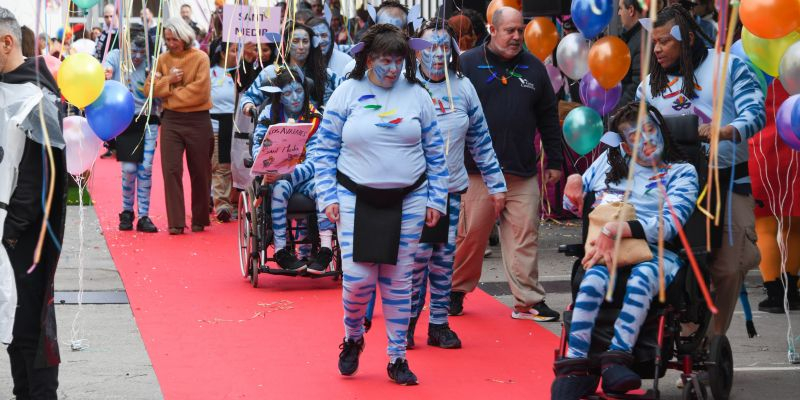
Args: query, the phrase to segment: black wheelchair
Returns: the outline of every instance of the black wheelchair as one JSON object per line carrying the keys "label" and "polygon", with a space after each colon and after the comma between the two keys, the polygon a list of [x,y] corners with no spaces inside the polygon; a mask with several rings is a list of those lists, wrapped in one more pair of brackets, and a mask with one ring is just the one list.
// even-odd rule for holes
{"label": "black wheelchair", "polygon": [[[338,281],[342,274],[342,261],[340,247],[336,233],[332,238],[333,259],[328,270],[320,274],[312,274],[304,270],[292,270],[284,269],[277,265],[274,254],[277,249],[274,248],[271,209],[272,185],[263,183],[260,177],[254,179],[250,186],[240,193],[238,208],[238,249],[240,268],[243,277],[249,280],[253,287],[258,287],[259,273],[288,276],[300,276],[314,278],[332,277],[334,281]],[[301,193],[295,193],[290,197],[287,207],[287,220],[286,237],[287,249],[295,255],[301,247],[310,247],[310,254],[317,254],[320,247],[320,241],[317,222],[316,202]],[[246,160],[245,164],[249,169],[252,165],[252,160]]]}
{"label": "black wheelchair", "polygon": [[[726,335],[707,337],[706,333],[710,326],[711,312],[700,290],[699,283],[689,264],[689,255],[678,241],[670,245],[679,255],[684,265],[666,290],[666,302],[661,304],[656,296],[653,301],[634,348],[634,364],[630,367],[643,379],[653,379],[653,386],[643,394],[608,395],[597,393],[586,398],[593,399],[617,398],[630,399],[660,399],[659,380],[664,376],[667,369],[674,369],[682,372],[683,390],[682,399],[708,399],[708,388],[715,400],[728,400],[733,380],[733,360],[731,347]],[[619,268],[612,302],[603,302],[592,334],[589,360],[599,361],[599,355],[608,349],[614,335],[614,324],[621,310],[630,269]],[[682,115],[665,118],[673,140],[690,159],[697,169],[702,188],[705,181],[702,171],[708,167],[697,136],[697,116]],[[567,352],[567,342],[575,299],[585,272],[580,262],[584,254],[584,244],[559,245],[559,252],[578,258],[573,265],[571,276],[572,298],[573,302],[563,314],[562,331],[559,348],[555,351],[556,360],[565,357]],[[708,255],[706,248],[706,217],[696,210],[683,227],[693,255],[699,265],[705,285],[709,286]],[[594,201],[593,194],[587,194],[584,200],[583,217],[583,237],[585,241],[588,229],[588,212]],[[600,376],[600,366],[598,361],[593,371]],[[684,332],[684,327],[696,327],[690,332]]]}

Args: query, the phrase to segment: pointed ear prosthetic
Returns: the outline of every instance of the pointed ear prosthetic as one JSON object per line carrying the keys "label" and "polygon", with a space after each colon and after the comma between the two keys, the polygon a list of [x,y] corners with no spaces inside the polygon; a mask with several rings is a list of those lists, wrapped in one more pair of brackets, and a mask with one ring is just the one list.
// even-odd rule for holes
{"label": "pointed ear prosthetic", "polygon": [[276,44],[280,42],[282,38],[280,33],[276,32],[267,32],[263,34],[265,35],[264,36],[267,41],[272,43],[276,43]]}
{"label": "pointed ear prosthetic", "polygon": [[368,3],[367,4],[367,10],[373,22],[376,23],[377,21],[376,9],[375,8],[372,4]]}
{"label": "pointed ear prosthetic", "polygon": [[363,50],[365,46],[365,43],[363,42],[359,42],[350,49],[350,54],[354,56]]}
{"label": "pointed ear prosthetic", "polygon": [[[649,18],[640,18],[639,21],[640,24],[647,32],[652,33],[653,25],[653,21]],[[673,25],[669,33],[677,40],[682,42],[682,36],[680,32],[680,29],[678,25]]]}
{"label": "pointed ear prosthetic", "polygon": [[605,144],[611,147],[618,147],[621,143],[620,133],[613,132],[609,131],[604,134],[601,138],[600,142]]}
{"label": "pointed ear prosthetic", "polygon": [[327,3],[328,2],[324,2],[323,7],[323,15],[329,26],[331,25],[332,17],[332,13]]}
{"label": "pointed ear prosthetic", "polygon": [[312,46],[315,47],[319,47],[321,42],[321,40],[319,37],[315,36],[314,35],[312,42]]}
{"label": "pointed ear prosthetic", "polygon": [[263,86],[259,88],[261,90],[268,93],[281,93],[282,91],[281,89],[275,86]]}

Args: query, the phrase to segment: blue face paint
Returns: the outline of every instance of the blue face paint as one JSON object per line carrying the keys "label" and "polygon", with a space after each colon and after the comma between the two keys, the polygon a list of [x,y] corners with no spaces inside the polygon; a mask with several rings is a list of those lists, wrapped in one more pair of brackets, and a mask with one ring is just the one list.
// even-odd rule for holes
{"label": "blue face paint", "polygon": [[[660,128],[655,122],[648,118],[642,125],[641,130],[642,135],[635,149],[637,153],[637,158],[645,164],[650,165],[661,161],[664,149],[664,139]],[[623,131],[623,135],[628,146],[633,149],[634,148],[636,127],[631,126]]]}
{"label": "blue face paint", "polygon": [[401,29],[405,28],[406,24],[406,16],[402,12],[398,12],[401,16],[394,15],[394,13],[387,11],[383,11],[378,14],[376,24],[390,24],[395,26]]}
{"label": "blue face paint", "polygon": [[387,87],[392,87],[399,77],[402,71],[404,62],[404,58],[400,56],[390,56],[384,55],[376,58],[372,58],[372,65],[371,69],[379,83],[380,86]]}
{"label": "blue face paint", "polygon": [[303,102],[305,94],[302,85],[294,81],[286,85],[281,88],[281,92],[282,92],[280,101],[283,106],[287,116],[295,118],[299,115],[303,107]]}
{"label": "blue face paint", "polygon": [[310,38],[308,32],[302,29],[296,29],[293,33],[289,51],[291,60],[298,62],[304,62],[308,57],[310,49]]}
{"label": "blue face paint", "polygon": [[145,49],[141,47],[135,46],[137,45],[132,45],[131,48],[131,60],[134,66],[137,67],[144,61],[145,55]]}
{"label": "blue face paint", "polygon": [[432,80],[439,80],[444,79],[445,69],[445,62],[450,59],[451,53],[451,39],[445,30],[433,31],[430,30],[425,32],[421,38],[433,44],[434,45],[420,52],[420,62],[423,72]]}
{"label": "blue face paint", "polygon": [[327,54],[331,46],[331,41],[330,32],[327,26],[321,23],[320,24],[313,26],[312,29],[315,33],[315,37],[319,39],[319,48],[323,54]]}

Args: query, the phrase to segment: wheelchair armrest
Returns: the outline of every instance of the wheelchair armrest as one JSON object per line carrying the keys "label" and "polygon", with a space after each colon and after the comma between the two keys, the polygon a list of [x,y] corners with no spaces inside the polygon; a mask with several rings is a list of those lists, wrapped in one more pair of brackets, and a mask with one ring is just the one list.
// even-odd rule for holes
{"label": "wheelchair armrest", "polygon": [[564,245],[559,245],[558,252],[570,257],[583,257],[585,254],[585,249],[583,244],[568,244]]}

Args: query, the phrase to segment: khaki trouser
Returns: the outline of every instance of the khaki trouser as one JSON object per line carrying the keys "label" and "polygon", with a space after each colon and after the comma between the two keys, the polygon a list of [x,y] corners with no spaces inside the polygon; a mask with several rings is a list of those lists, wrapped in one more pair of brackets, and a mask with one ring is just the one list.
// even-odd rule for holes
{"label": "khaki trouser", "polygon": [[[522,311],[544,300],[545,292],[538,279],[539,185],[536,176],[527,178],[510,175],[505,175],[508,191],[506,195],[506,204],[499,220],[499,236],[501,245],[503,264],[510,288],[515,299],[515,308]],[[474,290],[480,280],[484,255],[490,233],[495,222],[493,204],[480,175],[469,174],[469,189],[462,199],[462,206],[456,241],[453,282],[453,291],[470,292]]]}
{"label": "khaki trouser", "polygon": [[[760,259],[760,253],[756,245],[757,237],[755,227],[755,217],[753,211],[755,204],[753,197],[731,193],[728,199],[731,204],[731,208],[726,210],[723,235],[721,248],[713,250],[710,269],[714,302],[719,312],[712,318],[710,334],[718,335],[726,333],[729,327],[742,285],[747,271],[758,266]],[[728,221],[728,212],[732,212],[730,233],[733,238],[733,246],[730,245]]]}
{"label": "khaki trouser", "polygon": [[232,186],[231,163],[219,163],[219,136],[215,131],[214,138],[214,145],[211,163],[211,188],[214,205],[214,210],[218,213],[222,210],[232,211],[232,206],[230,201]]}

